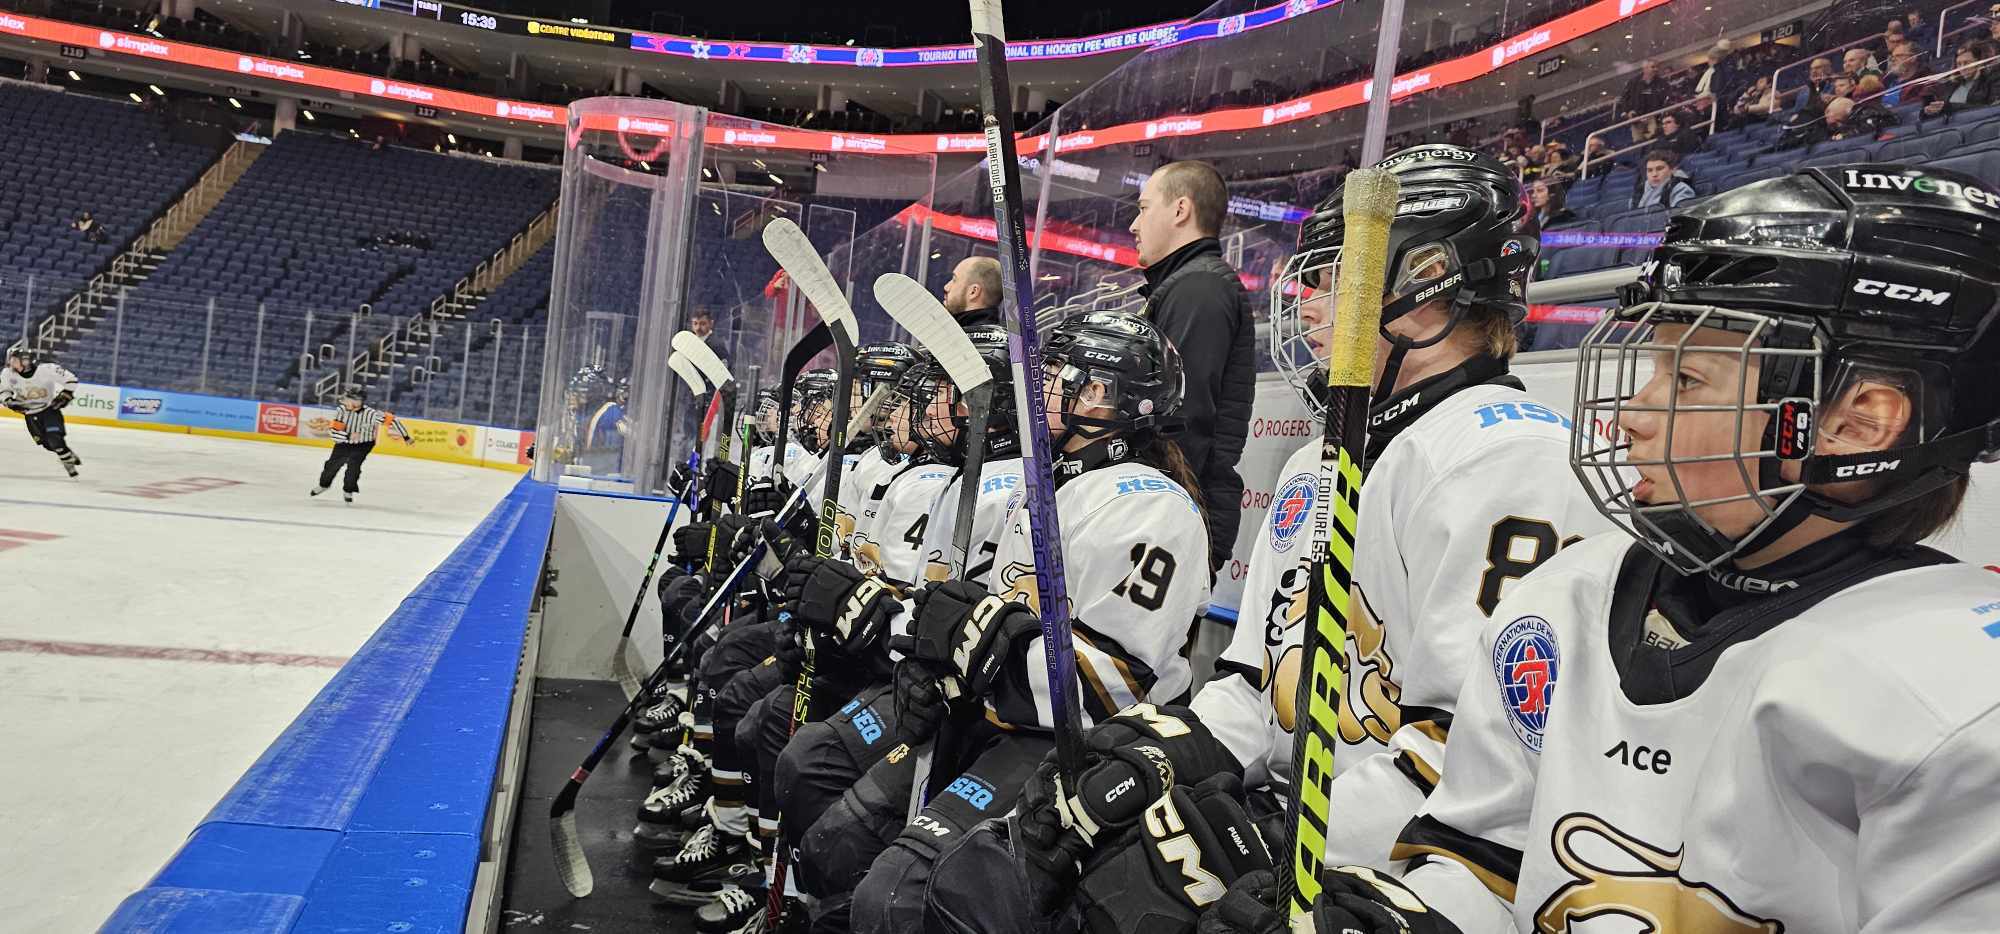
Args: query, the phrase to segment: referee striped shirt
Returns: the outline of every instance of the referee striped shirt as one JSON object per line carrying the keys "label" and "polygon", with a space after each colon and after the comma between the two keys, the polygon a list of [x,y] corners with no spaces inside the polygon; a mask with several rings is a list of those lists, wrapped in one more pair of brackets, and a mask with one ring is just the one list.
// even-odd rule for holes
{"label": "referee striped shirt", "polygon": [[390,413],[364,405],[359,411],[351,411],[343,407],[337,408],[330,430],[330,436],[336,443],[370,443],[376,440],[378,432],[385,428],[391,428],[406,441],[410,437],[407,431]]}

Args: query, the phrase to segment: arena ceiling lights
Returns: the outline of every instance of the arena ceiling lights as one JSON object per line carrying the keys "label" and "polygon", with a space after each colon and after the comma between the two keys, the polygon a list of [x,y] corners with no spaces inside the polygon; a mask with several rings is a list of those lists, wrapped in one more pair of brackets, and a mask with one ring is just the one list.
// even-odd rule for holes
{"label": "arena ceiling lights", "polygon": [[[104,53],[179,63],[233,77],[251,76],[345,97],[436,108],[557,128],[567,126],[567,112],[562,106],[509,100],[379,78],[282,59],[248,55],[82,25],[0,12],[0,34],[97,49]],[[1276,104],[1179,115],[1063,134],[1053,141],[1056,154],[1166,138],[1252,131],[1313,118],[1367,103],[1372,83],[1359,81]],[[1518,61],[1670,3],[1675,0],[1602,0],[1468,55],[1394,77],[1392,100],[1475,80]],[[985,142],[979,134],[845,134],[770,126],[735,128],[707,126],[704,141],[710,146],[916,155],[980,154]],[[1023,137],[1018,146],[1023,155],[1039,154],[1051,143],[1046,136]],[[1293,0],[1323,5],[1339,0]]]}

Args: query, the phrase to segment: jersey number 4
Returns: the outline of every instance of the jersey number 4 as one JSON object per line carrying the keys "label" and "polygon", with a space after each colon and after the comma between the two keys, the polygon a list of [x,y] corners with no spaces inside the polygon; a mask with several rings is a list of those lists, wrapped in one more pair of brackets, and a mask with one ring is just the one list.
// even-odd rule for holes
{"label": "jersey number 4", "polygon": [[1581,540],[1581,535],[1560,541],[1553,525],[1543,520],[1509,516],[1492,525],[1487,554],[1488,564],[1482,578],[1476,605],[1489,617],[1500,600],[1505,582],[1523,577],[1554,555],[1560,549]]}
{"label": "jersey number 4", "polygon": [[1140,543],[1132,546],[1130,558],[1135,567],[1111,590],[1114,594],[1128,598],[1136,605],[1148,611],[1157,611],[1163,606],[1166,592],[1177,567],[1175,556],[1163,549]]}

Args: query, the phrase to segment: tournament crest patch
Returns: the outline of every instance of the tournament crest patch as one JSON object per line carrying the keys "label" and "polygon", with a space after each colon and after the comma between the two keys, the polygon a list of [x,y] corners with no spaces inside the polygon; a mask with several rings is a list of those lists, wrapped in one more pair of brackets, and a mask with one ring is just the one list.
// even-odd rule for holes
{"label": "tournament crest patch", "polygon": [[1520,741],[1532,751],[1540,753],[1552,697],[1560,667],[1559,652],[1553,627],[1545,620],[1536,616],[1523,616],[1508,624],[1496,638],[1492,653],[1494,675],[1501,689],[1502,703],[1511,727]]}
{"label": "tournament crest patch", "polygon": [[1305,528],[1312,513],[1316,495],[1316,477],[1312,474],[1302,473],[1285,480],[1273,498],[1270,513],[1273,548],[1279,554],[1288,552],[1296,540],[1301,529]]}

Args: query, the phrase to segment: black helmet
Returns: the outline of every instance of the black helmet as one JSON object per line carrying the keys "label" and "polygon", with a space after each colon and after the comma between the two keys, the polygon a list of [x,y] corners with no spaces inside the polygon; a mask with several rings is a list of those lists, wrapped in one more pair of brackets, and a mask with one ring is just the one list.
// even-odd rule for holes
{"label": "black helmet", "polygon": [[351,400],[365,405],[367,401],[365,388],[357,384],[349,384],[342,389],[339,399],[343,402]]}
{"label": "black helmet", "polygon": [[751,416],[753,443],[757,445],[769,445],[775,443],[775,432],[779,414],[780,392],[773,388],[765,388],[758,391]]}
{"label": "black helmet", "polygon": [[[1713,196],[1675,213],[1643,279],[1627,289],[1622,307],[1591,329],[1581,348],[1572,462],[1602,511],[1683,572],[1703,571],[1762,546],[1815,513],[1844,523],[1862,519],[1932,492],[1967,474],[1973,461],[2000,459],[2000,393],[1992,385],[2000,360],[2000,192],[1975,177],[1936,168],[1860,164],[1809,168]],[[1768,420],[1760,450],[1736,454],[1737,465],[1758,489],[1733,498],[1762,504],[1763,521],[1740,539],[1724,535],[1684,504],[1650,505],[1633,501],[1633,459],[1626,447],[1584,427],[1616,427],[1641,383],[1628,369],[1645,355],[1677,367],[1697,328],[1742,334],[1742,340],[1694,352],[1738,354],[1746,374],[1758,363],[1756,385],[1744,385],[1738,417]],[[1838,400],[1859,375],[1900,386],[1914,404],[1912,431],[1891,451],[1844,455],[1820,454],[1815,430],[1821,407]],[[1832,500],[1807,486],[1867,477],[1892,482],[1860,504]],[[1679,413],[1677,387],[1652,412]],[[1652,465],[1672,468],[1687,461],[1670,451]],[[1800,463],[1797,481],[1779,474],[1785,460]],[[1676,340],[1659,336],[1659,325],[1685,327]]]}
{"label": "black helmet", "polygon": [[[1184,392],[1182,360],[1176,348],[1150,321],[1136,315],[1114,312],[1087,312],[1066,318],[1052,329],[1043,348],[1043,366],[1059,381],[1066,432],[1092,438],[1110,429],[1137,434],[1177,430],[1180,422],[1174,417],[1181,407]],[[1102,383],[1108,392],[1105,403],[1116,412],[1112,418],[1085,417],[1074,414],[1080,393],[1091,383]]]}
{"label": "black helmet", "polygon": [[20,359],[24,361],[26,374],[32,374],[40,361],[39,355],[26,339],[21,339],[16,341],[8,347],[6,354],[8,360]]}
{"label": "black helmet", "polygon": [[918,351],[910,345],[900,342],[885,341],[865,344],[857,349],[855,361],[855,378],[864,399],[883,386],[893,387],[918,359]]}
{"label": "black helmet", "polygon": [[838,387],[838,379],[833,369],[821,368],[800,373],[794,388],[795,410],[792,421],[795,426],[799,442],[811,453],[820,453],[826,446],[829,437],[811,424],[811,415],[819,406],[830,406]]}
{"label": "black helmet", "polygon": [[[913,401],[918,408],[913,423],[913,435],[935,461],[952,466],[963,466],[966,456],[965,438],[976,432],[984,438],[987,460],[1016,456],[1019,452],[1012,370],[1006,329],[998,325],[977,325],[964,332],[984,361],[992,378],[989,415],[985,425],[975,429],[968,425],[969,414],[959,415],[960,392],[940,365],[931,362],[913,369],[907,379],[917,381],[913,389]],[[949,418],[931,418],[931,413],[941,407]]]}
{"label": "black helmet", "polygon": [[[1538,242],[1518,230],[1527,215],[1515,173],[1485,154],[1453,145],[1430,144],[1399,151],[1376,165],[1396,175],[1400,188],[1396,216],[1389,232],[1381,334],[1394,346],[1373,397],[1378,403],[1389,398],[1403,354],[1445,340],[1473,305],[1501,309],[1516,323],[1526,317],[1526,282],[1538,251]],[[1278,366],[1316,415],[1322,413],[1323,366],[1307,335],[1330,322],[1313,327],[1300,322],[1300,303],[1332,287],[1345,239],[1343,186],[1327,197],[1301,225],[1299,245],[1271,292],[1271,351]],[[1439,299],[1450,303],[1452,313],[1446,328],[1418,343],[1391,334],[1387,325],[1421,306]]]}

